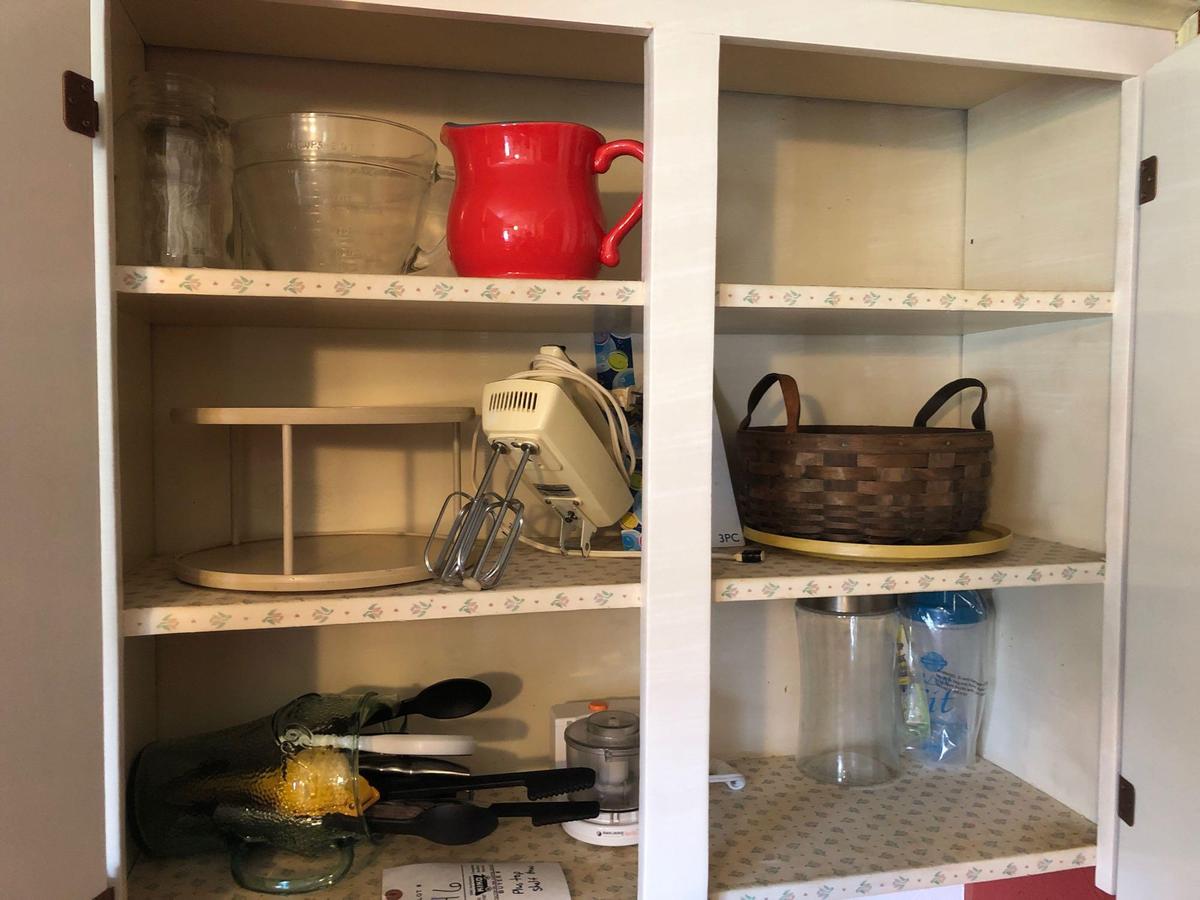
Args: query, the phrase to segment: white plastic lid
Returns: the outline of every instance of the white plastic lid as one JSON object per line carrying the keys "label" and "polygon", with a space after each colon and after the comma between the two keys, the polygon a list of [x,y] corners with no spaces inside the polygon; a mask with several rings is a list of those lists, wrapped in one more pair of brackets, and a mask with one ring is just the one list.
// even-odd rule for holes
{"label": "white plastic lid", "polygon": [[616,709],[610,709],[591,714],[587,717],[574,722],[565,730],[564,739],[568,745],[580,749],[636,753],[639,746],[640,721],[637,715],[628,711]]}

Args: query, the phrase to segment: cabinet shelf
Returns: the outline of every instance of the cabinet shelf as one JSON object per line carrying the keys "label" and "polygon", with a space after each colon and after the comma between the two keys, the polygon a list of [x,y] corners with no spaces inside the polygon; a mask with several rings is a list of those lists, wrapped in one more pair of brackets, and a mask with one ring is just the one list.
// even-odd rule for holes
{"label": "cabinet shelf", "polygon": [[152,559],[125,579],[122,631],[127,636],[280,628],[470,617],[536,612],[558,612],[640,606],[639,559],[576,559],[520,547],[514,554],[500,588],[476,593],[430,581],[369,589],[312,593],[270,593],[240,592],[198,587],[176,580],[168,556]]}
{"label": "cabinet shelf", "polygon": [[[834,900],[886,893],[899,889],[1001,879],[1095,864],[1095,827],[1091,822],[1006,771],[984,760],[959,773],[934,773],[911,768],[889,785],[848,791],[804,780],[789,757],[733,760],[732,766],[747,776],[747,788],[736,793],[721,786],[710,787],[710,896],[724,900],[780,900],[785,897]],[[597,849],[572,840],[559,828],[511,821],[480,842],[461,847],[436,847],[436,857],[443,861],[525,858],[562,864],[575,900],[633,896],[636,892],[637,851],[634,847]],[[230,878],[227,854],[219,853],[175,860],[140,859],[129,876],[129,896],[136,899],[178,895],[233,898],[244,895]],[[360,847],[352,873],[322,897],[376,896],[383,869],[429,859],[429,843],[389,835],[375,845]]]}
{"label": "cabinet shelf", "polygon": [[[558,863],[563,867],[573,900],[605,900],[637,896],[637,847],[601,848],[574,841],[557,825],[534,827],[526,820],[505,820],[492,835],[466,846],[440,846],[421,839],[391,835],[383,837],[378,844],[358,845],[354,867],[339,884],[316,895],[322,898],[374,898],[380,895],[383,869],[421,862],[467,862],[483,860],[523,860]],[[128,880],[128,894],[131,900],[156,900],[168,897],[246,898],[248,893],[233,882],[226,852],[179,859],[142,859],[135,864]],[[510,795],[497,794],[494,799],[525,800],[517,791]]]}
{"label": "cabinet shelf", "polygon": [[731,760],[748,781],[741,793],[713,788],[710,797],[710,895],[721,900],[836,900],[951,884],[1000,879],[1095,865],[1095,825],[1004,769],[982,760],[962,772],[933,772],[912,766],[889,784],[852,790],[816,784],[800,774],[791,757]]}
{"label": "cabinet shelf", "polygon": [[1071,292],[869,287],[721,283],[717,290],[717,330],[722,333],[895,334],[966,334],[1041,323],[1111,316],[1113,308],[1112,292]]}
{"label": "cabinet shelf", "polygon": [[595,327],[640,330],[645,284],[633,281],[525,279],[490,279],[409,275],[374,275],[254,270],[116,266],[113,278],[121,309],[158,324],[318,327],[386,327],[412,330],[487,331],[590,331]]}
{"label": "cabinet shelf", "polygon": [[[517,550],[499,589],[475,593],[429,581],[392,587],[315,593],[257,593],[201,588],[176,580],[168,557],[154,558],[129,575],[124,584],[123,634],[129,636],[315,626],[632,607],[641,606],[640,559],[568,558],[523,547]],[[763,563],[751,565],[718,559],[713,561],[713,599],[719,603],[791,598],[951,589],[956,587],[985,588],[1104,583],[1105,565],[1103,554],[1018,534],[1011,549],[986,557],[933,562],[883,563],[826,560],[768,548]]]}
{"label": "cabinet shelf", "polygon": [[714,599],[721,603],[797,597],[811,597],[969,588],[1029,587],[1059,584],[1099,584],[1104,582],[1105,564],[1103,554],[1018,534],[1008,550],[986,556],[938,561],[876,563],[847,560],[831,560],[767,548],[762,564],[746,565],[724,560],[714,560]]}

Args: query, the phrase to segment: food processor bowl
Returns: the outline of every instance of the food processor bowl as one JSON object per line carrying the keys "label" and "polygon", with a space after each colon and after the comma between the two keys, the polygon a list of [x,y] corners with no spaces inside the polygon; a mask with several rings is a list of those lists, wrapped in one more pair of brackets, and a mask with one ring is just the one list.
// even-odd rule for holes
{"label": "food processor bowl", "polygon": [[598,712],[570,724],[564,735],[568,766],[584,766],[594,769],[597,777],[594,788],[570,794],[573,800],[594,800],[599,802],[603,814],[637,810],[639,790],[639,720],[636,714],[623,710],[610,709]]}

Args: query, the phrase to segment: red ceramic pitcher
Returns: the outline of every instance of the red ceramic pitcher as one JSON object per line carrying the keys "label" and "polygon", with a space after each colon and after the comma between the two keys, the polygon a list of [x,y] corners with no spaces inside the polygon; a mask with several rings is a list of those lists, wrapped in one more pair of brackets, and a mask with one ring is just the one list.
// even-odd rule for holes
{"label": "red ceramic pitcher", "polygon": [[597,174],[606,172],[615,158],[624,154],[643,159],[643,144],[635,140],[606,141],[600,133],[584,125],[556,122],[517,122],[474,125],[444,124],[440,138],[453,154],[457,180],[447,222],[447,246],[459,276],[594,279],[601,264],[614,267],[619,261],[618,244],[642,216],[642,198],[606,233],[597,187]]}

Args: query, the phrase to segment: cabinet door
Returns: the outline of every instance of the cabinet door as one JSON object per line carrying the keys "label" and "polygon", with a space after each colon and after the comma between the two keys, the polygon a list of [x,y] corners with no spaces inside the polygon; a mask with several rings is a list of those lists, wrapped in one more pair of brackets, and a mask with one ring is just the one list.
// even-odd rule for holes
{"label": "cabinet door", "polygon": [[1121,827],[1118,848],[1118,896],[1130,898],[1194,898],[1200,888],[1200,858],[1195,849],[1200,829],[1200,772],[1195,761],[1200,750],[1200,705],[1195,697],[1200,678],[1200,426],[1196,393],[1200,380],[1200,93],[1200,41],[1194,41],[1149,71],[1144,80],[1142,157],[1157,156],[1157,196],[1141,206],[1133,381],[1129,541],[1127,561],[1125,681],[1121,770],[1136,789],[1135,825]]}
{"label": "cabinet door", "polygon": [[93,141],[63,125],[63,71],[91,72],[90,0],[43,0],[5,4],[0,34],[0,257],[0,716],[6,734],[0,742],[0,870],[4,897],[91,899],[107,889],[105,825],[99,450],[96,281],[93,212]]}

